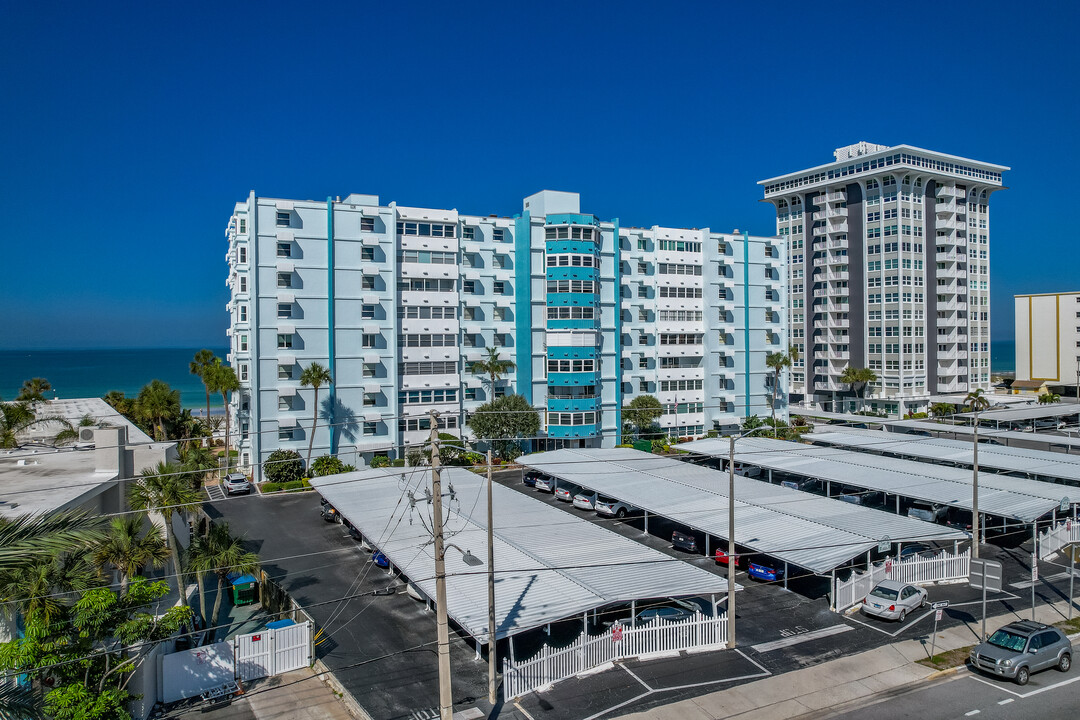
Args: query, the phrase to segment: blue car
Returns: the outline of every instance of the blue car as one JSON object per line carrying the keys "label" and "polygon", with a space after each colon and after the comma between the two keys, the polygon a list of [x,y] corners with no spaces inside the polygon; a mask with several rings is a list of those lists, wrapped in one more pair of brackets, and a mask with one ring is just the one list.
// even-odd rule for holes
{"label": "blue car", "polygon": [[377,566],[381,568],[389,568],[389,561],[384,554],[377,550],[373,553],[372,560]]}
{"label": "blue car", "polygon": [[782,567],[772,567],[762,564],[750,562],[748,566],[748,575],[753,578],[760,580],[773,582],[783,580],[784,576],[784,571]]}
{"label": "blue car", "polygon": [[526,487],[535,487],[536,480],[539,476],[539,473],[534,471],[527,471],[523,476],[523,482]]}

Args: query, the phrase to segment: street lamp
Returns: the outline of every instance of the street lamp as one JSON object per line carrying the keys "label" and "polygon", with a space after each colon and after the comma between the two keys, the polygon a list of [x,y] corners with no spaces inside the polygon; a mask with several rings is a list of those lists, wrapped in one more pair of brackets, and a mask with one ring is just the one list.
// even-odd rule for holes
{"label": "street lamp", "polygon": [[769,427],[764,425],[749,430],[737,435],[729,435],[729,475],[728,548],[727,559],[728,567],[727,580],[728,586],[727,609],[727,649],[735,649],[735,557],[735,485],[735,441]]}
{"label": "street lamp", "polygon": [[980,517],[978,501],[978,446],[979,412],[989,407],[989,401],[983,396],[981,388],[968,393],[965,401],[969,408],[974,411],[973,450],[973,472],[972,505],[973,518],[972,529],[972,549],[971,558],[979,558],[980,532]]}

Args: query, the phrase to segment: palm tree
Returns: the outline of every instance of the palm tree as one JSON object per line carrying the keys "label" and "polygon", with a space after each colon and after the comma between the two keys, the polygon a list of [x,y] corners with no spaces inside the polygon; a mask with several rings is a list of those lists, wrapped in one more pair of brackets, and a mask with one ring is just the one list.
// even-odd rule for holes
{"label": "palm tree", "polygon": [[129,491],[129,503],[133,509],[158,512],[163,517],[174,569],[177,575],[177,587],[182,601],[186,606],[186,601],[178,541],[173,526],[173,517],[178,514],[186,521],[187,514],[198,507],[202,498],[198,490],[194,489],[186,479],[180,466],[173,463],[159,462],[156,467],[143,469],[141,478],[134,483]]}
{"label": "palm tree", "polygon": [[860,401],[860,409],[862,408],[865,391],[869,384],[877,381],[878,377],[874,371],[868,368],[857,368],[849,366],[844,369],[839,382],[848,384],[859,399]]}
{"label": "palm tree", "polygon": [[[259,563],[257,554],[245,550],[241,539],[230,535],[228,523],[210,524],[206,536],[198,539],[193,543],[190,554],[192,566],[199,578],[208,571],[217,574],[217,591],[213,609],[208,625],[212,627],[216,626],[229,573],[255,573],[258,569]],[[204,612],[206,607],[201,595],[200,602]]]}
{"label": "palm tree", "polygon": [[482,360],[473,362],[470,367],[470,372],[475,375],[487,375],[491,386],[491,399],[495,399],[495,386],[498,381],[516,367],[514,362],[500,357],[499,349],[492,347],[486,347],[487,357]]}
{"label": "palm tree", "polygon": [[137,412],[142,419],[151,423],[155,430],[156,439],[160,440],[165,439],[166,434],[164,422],[165,418],[177,416],[180,412],[180,390],[174,390],[165,382],[155,379],[141,389],[137,397]]}
{"label": "palm tree", "polygon": [[772,413],[772,422],[774,439],[776,436],[776,406],[778,403],[778,397],[780,382],[780,375],[783,369],[791,366],[792,362],[790,357],[783,353],[769,353],[766,357],[766,366],[774,371],[772,401],[771,405]]}
{"label": "palm tree", "polygon": [[798,345],[793,344],[789,346],[788,356],[791,361],[792,365],[794,365],[798,362],[800,358],[800,354]]}
{"label": "palm tree", "polygon": [[81,552],[64,552],[52,557],[41,557],[33,562],[0,574],[0,598],[16,607],[19,613],[29,619],[39,620],[47,626],[60,619],[66,609],[76,598],[70,596],[99,585],[101,581],[100,573],[91,564],[87,555]]}
{"label": "palm tree", "polygon": [[930,412],[933,417],[940,419],[952,415],[954,411],[952,403],[942,402],[938,402],[930,405]]}
{"label": "palm tree", "polygon": [[310,473],[311,456],[318,415],[318,394],[321,386],[331,384],[333,380],[328,369],[317,363],[313,362],[301,372],[300,384],[305,387],[313,387],[314,394],[313,422],[307,457],[306,467]]}
{"label": "palm tree", "polygon": [[48,380],[44,378],[36,377],[24,382],[17,398],[20,401],[45,401],[44,392],[51,391],[52,387]]}
{"label": "palm tree", "polygon": [[62,426],[62,432],[71,429],[70,423],[64,418],[57,416],[38,416],[33,403],[29,401],[0,402],[0,448],[18,448],[20,445],[18,435],[34,427],[40,425],[53,424]]}
{"label": "palm tree", "polygon": [[22,516],[11,518],[0,518],[0,574],[42,558],[49,558],[76,547],[85,547],[104,538],[100,519],[81,512],[64,511],[56,513]]}
{"label": "palm tree", "polygon": [[985,396],[985,391],[981,388],[977,388],[968,393],[965,398],[964,402],[967,409],[972,412],[980,412],[990,408],[990,402]]}
{"label": "palm tree", "polygon": [[143,512],[112,518],[107,536],[93,551],[93,558],[96,565],[103,569],[110,565],[120,572],[121,594],[126,593],[131,577],[138,575],[144,566],[161,567],[169,557],[170,551],[166,545],[157,526],[151,524],[144,532],[146,516]]}
{"label": "palm tree", "polygon": [[1038,404],[1052,404],[1057,403],[1061,401],[1060,395],[1051,392],[1047,392],[1039,396],[1037,400]]}
{"label": "palm tree", "polygon": [[203,382],[206,393],[206,418],[209,419],[210,415],[210,402],[211,386],[208,381],[209,371],[213,367],[221,364],[221,359],[214,355],[213,351],[206,349],[201,349],[195,355],[193,359],[189,364],[191,374],[198,376]]}
{"label": "palm tree", "polygon": [[180,449],[180,460],[181,468],[186,474],[193,488],[197,489],[201,486],[207,472],[215,470],[219,467],[218,457],[213,449],[200,445],[189,444]]}
{"label": "palm tree", "polygon": [[230,462],[229,448],[230,430],[230,415],[229,394],[239,389],[240,385],[234,368],[226,365],[216,365],[209,370],[210,387],[221,394],[225,410],[225,470],[228,474]]}

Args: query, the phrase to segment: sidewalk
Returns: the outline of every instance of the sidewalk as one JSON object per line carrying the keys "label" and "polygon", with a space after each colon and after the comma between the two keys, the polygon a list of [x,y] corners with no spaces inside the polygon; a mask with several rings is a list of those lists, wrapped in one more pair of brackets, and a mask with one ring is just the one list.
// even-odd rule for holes
{"label": "sidewalk", "polygon": [[[244,694],[233,699],[230,705],[197,713],[201,717],[218,720],[355,720],[353,716],[334,692],[309,669],[301,669],[277,676],[258,680],[246,687]],[[186,716],[191,713],[191,707],[175,708],[172,713],[165,713],[164,718]]]}
{"label": "sidewalk", "polygon": [[[797,717],[925,680],[941,673],[914,661],[930,657],[930,639],[928,635],[924,640],[909,640],[743,685],[620,717],[635,720],[718,720],[722,718],[737,718],[741,720],[780,720]],[[964,625],[938,631],[935,653],[977,644],[981,627],[981,617]],[[1051,624],[1067,619],[1068,602],[1060,602],[1053,605],[1042,604],[1036,607],[1036,621]],[[1018,607],[1017,612],[987,617],[987,633],[1011,621],[1031,618],[1030,608]]]}

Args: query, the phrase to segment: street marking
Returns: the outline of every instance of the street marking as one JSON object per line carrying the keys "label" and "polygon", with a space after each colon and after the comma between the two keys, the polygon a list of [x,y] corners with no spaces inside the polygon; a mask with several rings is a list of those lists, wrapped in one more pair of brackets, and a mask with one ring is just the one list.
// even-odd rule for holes
{"label": "street marking", "polygon": [[848,625],[841,624],[785,638],[779,640],[752,646],[750,648],[757,652],[763,653],[822,638],[853,630],[854,628]]}
{"label": "street marking", "polygon": [[735,648],[735,652],[737,653],[745,659],[753,664],[757,667],[766,675],[771,675],[772,673],[762,665],[751,658],[744,653],[741,649]]}
{"label": "street marking", "polygon": [[513,704],[517,710],[521,712],[524,717],[528,720],[534,720],[534,718],[521,706],[519,702],[515,700]]}
{"label": "street marking", "polygon": [[654,693],[656,691],[649,691],[606,709],[584,719],[582,720],[596,720],[602,716],[638,701]]}
{"label": "street marking", "polygon": [[1007,698],[1003,700],[998,702],[998,705],[1005,705],[1014,702],[1014,699],[1011,698]]}
{"label": "street marking", "polygon": [[1080,681],[1080,676],[1078,676],[1044,687],[1025,693],[1016,692],[1007,688],[1000,684],[992,682],[972,674],[970,677],[975,680],[1001,691],[1008,693],[1018,698],[1023,699],[1030,697]]}
{"label": "street marking", "polygon": [[[1009,584],[1010,587],[1018,589],[1026,589],[1044,582],[1048,583],[1052,581],[1060,580],[1069,578],[1070,573],[1066,571],[1052,575],[1040,577],[1039,581],[1033,582],[1029,580]],[[1080,578],[1080,571],[1075,574]]]}
{"label": "street marking", "polygon": [[850,621],[855,622],[863,626],[894,638],[901,633],[934,613],[933,609],[928,611],[921,615],[900,626],[897,630],[890,632],[867,622],[853,615],[846,618]]}
{"label": "street marking", "polygon": [[646,690],[652,691],[655,689],[650,686],[630,669],[624,665],[619,666],[629,674],[643,686],[644,686]]}
{"label": "street marking", "polygon": [[965,716],[971,716],[979,714],[981,711],[977,709],[965,713]]}

